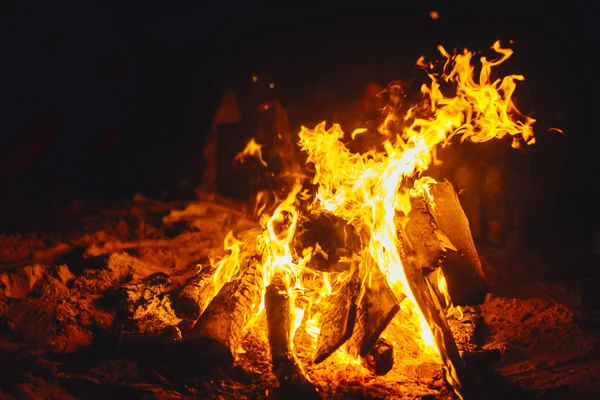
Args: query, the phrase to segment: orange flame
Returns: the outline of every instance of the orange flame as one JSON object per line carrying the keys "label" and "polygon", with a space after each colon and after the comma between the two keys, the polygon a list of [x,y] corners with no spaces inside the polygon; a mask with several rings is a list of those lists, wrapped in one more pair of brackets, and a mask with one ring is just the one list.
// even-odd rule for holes
{"label": "orange flame", "polygon": [[262,145],[258,144],[252,137],[244,149],[235,156],[234,160],[239,162],[244,163],[246,157],[251,156],[256,157],[263,166],[267,168],[267,164],[264,160],[262,154]]}

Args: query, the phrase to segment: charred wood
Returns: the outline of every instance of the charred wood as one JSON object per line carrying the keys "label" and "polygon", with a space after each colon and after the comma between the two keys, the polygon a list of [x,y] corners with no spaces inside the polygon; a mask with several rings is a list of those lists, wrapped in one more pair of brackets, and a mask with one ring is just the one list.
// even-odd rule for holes
{"label": "charred wood", "polygon": [[189,321],[194,322],[199,318],[214,296],[214,283],[211,278],[214,273],[214,269],[209,265],[203,265],[195,275],[187,281],[187,282],[173,297],[172,303],[174,311],[179,318]]}
{"label": "charred wood", "polygon": [[357,305],[360,292],[360,278],[357,271],[350,271],[350,277],[346,281],[334,288],[334,293],[328,298],[329,308],[323,320],[317,345],[317,351],[313,362],[317,364],[323,361],[347,341],[352,335],[354,329],[357,312]]}
{"label": "charred wood", "polygon": [[433,334],[434,340],[440,351],[445,368],[444,371],[446,380],[454,389],[458,393],[464,394],[468,386],[466,369],[445,316],[445,312],[438,298],[426,277],[422,268],[417,266],[414,255],[415,251],[409,246],[403,231],[399,231],[399,250],[406,277],[415,300],[419,308],[423,314]]}
{"label": "charred wood", "polygon": [[245,326],[260,305],[263,283],[262,272],[258,255],[254,254],[243,261],[241,277],[225,284],[217,295],[212,300],[196,324],[190,335],[189,346],[198,348],[192,350],[218,359],[230,365],[235,360]]}
{"label": "charred wood", "polygon": [[290,299],[285,285],[280,277],[276,276],[271,283],[266,289],[265,296],[265,305],[268,327],[268,337],[271,350],[272,371],[280,384],[280,389],[282,393],[291,394],[300,398],[320,398],[317,393],[314,387],[305,376],[299,364],[296,360],[290,348],[291,336],[291,326]]}
{"label": "charred wood", "polygon": [[356,324],[354,331],[348,342],[348,347],[350,354],[366,357],[377,341],[382,333],[400,309],[399,304],[401,300],[397,299],[390,287],[385,276],[377,266],[372,265],[364,280],[364,286],[357,313]]}
{"label": "charred wood", "polygon": [[436,268],[441,264],[446,252],[446,247],[440,239],[434,219],[430,213],[425,200],[421,197],[410,198],[411,208],[404,231],[406,239],[413,250],[414,250],[413,261],[417,266],[425,270],[432,270]]}
{"label": "charred wood", "polygon": [[460,204],[458,196],[450,182],[444,181],[431,186],[430,191],[433,200],[428,202],[428,208],[438,227],[450,241],[458,251],[448,253],[442,267],[447,283],[449,294],[455,305],[465,305],[480,304],[483,300],[487,290],[481,263],[471,233],[468,220]]}
{"label": "charred wood", "polygon": [[380,337],[376,342],[374,346],[362,360],[363,364],[373,373],[380,376],[388,373],[392,369],[394,362],[394,358],[393,345],[385,339]]}

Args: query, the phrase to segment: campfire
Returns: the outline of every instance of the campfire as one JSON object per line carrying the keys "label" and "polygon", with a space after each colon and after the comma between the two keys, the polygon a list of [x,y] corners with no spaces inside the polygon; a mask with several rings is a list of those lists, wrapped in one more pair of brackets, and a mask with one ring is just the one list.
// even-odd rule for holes
{"label": "campfire", "polygon": [[[388,103],[376,140],[378,148],[353,153],[347,144],[367,130],[345,133],[338,124],[327,128],[325,121],[313,129],[302,128],[299,145],[306,156],[307,178],[297,178],[284,197],[273,201],[273,197],[259,192],[253,217],[261,226],[228,234],[223,245],[174,298],[173,305],[178,317],[190,322],[189,347],[231,363],[245,355],[241,343],[246,333],[269,343],[272,369],[280,384],[316,397],[319,377],[340,370],[355,376],[385,375],[397,367],[395,359],[443,364],[445,381],[461,399],[469,392],[469,377],[447,320],[462,317],[461,306],[481,303],[486,291],[482,269],[466,217],[451,182],[437,182],[425,173],[436,160],[436,151],[459,136],[461,141],[481,142],[510,135],[514,146],[534,143],[532,127],[535,120],[521,114],[511,99],[520,75],[492,78],[492,69],[507,60],[513,53],[496,42],[492,48],[500,56],[490,60],[483,56],[477,77],[471,51],[451,55],[440,45],[443,64],[428,63],[422,58],[416,63],[426,71],[431,81],[421,87],[422,101],[406,108],[401,84],[391,84],[387,91]],[[237,159],[254,156],[265,167],[260,145],[253,139]]]}
{"label": "campfire", "polygon": [[279,151],[286,169],[275,175],[271,148],[257,136],[232,160],[238,168],[262,179],[251,202],[245,204],[199,190],[195,200],[153,200],[140,195],[112,204],[70,204],[65,211],[57,212],[48,233],[33,221],[31,238],[24,233],[0,236],[0,354],[11,361],[0,372],[7,377],[0,390],[16,398],[87,398],[335,398],[464,398],[518,398],[521,383],[528,390],[548,390],[575,376],[596,380],[597,368],[581,362],[597,349],[597,340],[579,328],[577,306],[570,303],[575,292],[534,279],[522,283],[524,295],[501,292],[499,283],[511,285],[544,263],[522,247],[507,250],[476,244],[454,183],[431,173],[441,162],[444,147],[511,137],[513,147],[534,144],[533,119],[519,111],[512,97],[522,75],[498,76],[495,68],[510,58],[513,51],[494,42],[488,58],[467,50],[452,53],[439,46],[440,60],[429,62],[423,57],[416,62],[426,78],[415,101],[404,82],[392,82],[381,95],[385,103],[377,127],[344,132],[342,126],[323,122],[312,128],[302,127],[298,135],[299,160]]}

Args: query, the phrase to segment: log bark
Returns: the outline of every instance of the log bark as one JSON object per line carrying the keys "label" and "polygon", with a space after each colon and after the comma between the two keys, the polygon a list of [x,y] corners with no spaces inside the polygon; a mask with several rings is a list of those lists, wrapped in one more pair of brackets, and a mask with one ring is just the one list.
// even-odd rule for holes
{"label": "log bark", "polygon": [[348,342],[348,351],[354,356],[359,355],[365,358],[377,341],[382,333],[400,309],[399,303],[403,299],[397,299],[390,287],[385,276],[377,266],[373,265],[367,273],[364,283],[363,293],[361,298],[359,304],[354,332]]}
{"label": "log bark", "polygon": [[410,247],[414,250],[413,261],[417,266],[426,270],[432,270],[440,266],[445,255],[447,247],[440,240],[435,221],[430,213],[426,201],[421,197],[410,198],[411,205],[411,209],[408,220],[404,229],[405,237]]}
{"label": "log bark", "polygon": [[263,285],[262,273],[259,256],[255,254],[244,260],[241,270],[240,278],[226,283],[217,295],[210,303],[197,322],[190,335],[191,347],[198,346],[190,351],[200,352],[202,355],[215,358],[231,365],[235,360],[242,338],[243,331],[247,323],[257,310],[260,304]]}
{"label": "log bark", "polygon": [[455,305],[467,305],[480,304],[484,299],[487,289],[481,263],[471,233],[468,220],[460,204],[458,196],[450,182],[444,181],[431,186],[430,191],[434,201],[428,201],[428,208],[437,226],[447,237],[458,251],[448,253],[442,267],[447,283],[450,297]]}
{"label": "log bark", "polygon": [[195,275],[173,296],[172,305],[177,316],[182,319],[192,322],[197,321],[214,296],[214,283],[212,277],[214,273],[214,269],[209,265],[203,265]]}
{"label": "log bark", "polygon": [[314,358],[314,363],[317,364],[323,361],[347,341],[351,336],[354,329],[357,312],[357,305],[360,292],[360,278],[357,270],[349,271],[350,277],[343,283],[334,288],[334,293],[328,298],[329,307],[324,317],[317,345],[317,351]]}
{"label": "log bark", "polygon": [[457,346],[447,322],[444,310],[425,275],[423,270],[415,262],[415,251],[409,246],[404,232],[399,229],[398,242],[400,255],[408,283],[418,306],[425,318],[432,332],[435,343],[440,350],[441,356],[445,367],[444,371],[446,380],[458,394],[464,395],[467,391],[464,387],[468,387],[468,379],[464,363],[460,356]]}
{"label": "log bark", "polygon": [[287,393],[293,394],[299,398],[320,398],[317,393],[314,387],[307,379],[299,364],[296,360],[290,348],[291,338],[291,326],[290,299],[285,285],[280,277],[276,276],[271,283],[266,289],[265,296],[265,309],[267,318],[268,330],[268,336],[271,352],[272,370],[279,383],[282,394]]}
{"label": "log bark", "polygon": [[373,373],[380,376],[385,375],[392,369],[394,361],[393,345],[387,340],[383,338],[379,338],[373,347],[366,356],[362,360],[363,365]]}

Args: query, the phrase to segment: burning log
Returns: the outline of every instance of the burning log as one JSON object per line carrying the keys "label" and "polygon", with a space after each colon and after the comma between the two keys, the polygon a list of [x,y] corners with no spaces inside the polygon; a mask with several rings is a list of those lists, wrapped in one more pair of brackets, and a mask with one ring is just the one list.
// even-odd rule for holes
{"label": "burning log", "polygon": [[409,242],[404,231],[399,230],[399,250],[406,277],[415,300],[431,329],[435,343],[440,350],[443,362],[446,368],[444,369],[446,381],[459,393],[465,392],[463,388],[466,385],[467,379],[466,369],[463,361],[460,356],[457,346],[445,316],[444,309],[424,273],[423,269],[418,266],[415,262],[417,258],[414,249],[410,247]]}
{"label": "burning log", "polygon": [[365,280],[364,292],[361,299],[357,313],[356,326],[353,334],[348,343],[348,347],[350,354],[366,357],[374,346],[382,333],[400,309],[399,302],[389,286],[386,278],[379,268],[372,265]]}
{"label": "burning log", "polygon": [[439,266],[446,253],[446,249],[452,244],[440,241],[440,235],[435,222],[432,216],[429,212],[426,202],[422,197],[414,197],[410,199],[411,205],[411,210],[409,214],[409,218],[404,230],[406,240],[414,251],[413,260],[419,267],[428,270],[432,270]]}
{"label": "burning log", "polygon": [[211,278],[214,273],[214,269],[210,268],[210,265],[202,265],[199,270],[175,295],[172,301],[172,305],[177,316],[182,319],[194,322],[199,318],[212,299],[214,291],[214,283]]}
{"label": "burning log", "polygon": [[272,370],[280,384],[282,391],[289,393],[294,393],[293,397],[302,398],[320,398],[315,389],[305,376],[301,368],[297,362],[290,348],[291,335],[290,302],[286,287],[280,277],[276,276],[271,283],[266,289],[265,296],[265,305],[268,327],[268,337],[271,350]]}
{"label": "burning log", "polygon": [[259,256],[255,253],[245,258],[241,264],[240,277],[225,284],[217,295],[210,303],[196,324],[190,335],[192,346],[200,346],[196,350],[209,353],[207,355],[230,364],[234,362],[241,341],[244,328],[251,317],[260,304],[263,285]]}
{"label": "burning log", "polygon": [[428,208],[438,228],[445,234],[457,251],[448,253],[442,267],[443,272],[446,279],[450,297],[455,305],[465,305],[478,304],[482,302],[487,290],[481,263],[471,233],[468,220],[461,206],[457,195],[451,183],[447,181],[431,185],[430,192],[433,200],[428,202]]}
{"label": "burning log", "polygon": [[320,334],[317,345],[317,351],[313,362],[317,364],[323,361],[347,341],[352,335],[354,329],[357,312],[357,303],[360,292],[360,280],[357,271],[353,271],[347,280],[338,287],[333,295],[329,296],[329,309],[324,318],[321,328]]}
{"label": "burning log", "polygon": [[363,365],[373,373],[376,375],[385,375],[392,369],[394,361],[393,346],[390,342],[383,338],[379,338],[373,347],[366,356],[362,360]]}

